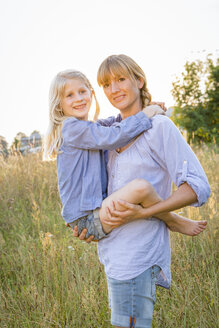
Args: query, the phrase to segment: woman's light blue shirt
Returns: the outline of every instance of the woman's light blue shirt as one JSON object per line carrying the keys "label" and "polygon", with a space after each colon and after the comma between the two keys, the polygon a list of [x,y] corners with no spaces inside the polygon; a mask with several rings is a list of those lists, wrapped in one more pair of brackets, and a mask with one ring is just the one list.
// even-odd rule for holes
{"label": "woman's light blue shirt", "polygon": [[[197,195],[198,201],[192,206],[200,206],[206,202],[210,194],[210,189],[207,178],[197,158],[176,127],[171,120],[164,116],[158,115],[152,118],[152,128],[140,135],[129,147],[119,154],[115,151],[110,151],[108,161],[108,190],[109,194],[119,189],[132,180],[137,178],[141,178],[145,179],[151,183],[159,195],[164,199],[169,198],[173,181],[178,188],[182,183],[186,182],[190,185]],[[169,288],[171,279],[170,266],[170,247],[169,232],[165,223],[155,218],[144,220],[137,220],[115,229],[105,238],[98,242],[98,249],[100,261],[104,264],[107,276],[119,280],[131,279],[137,276],[150,267],[154,265],[159,265],[162,269],[158,282],[162,286]]]}

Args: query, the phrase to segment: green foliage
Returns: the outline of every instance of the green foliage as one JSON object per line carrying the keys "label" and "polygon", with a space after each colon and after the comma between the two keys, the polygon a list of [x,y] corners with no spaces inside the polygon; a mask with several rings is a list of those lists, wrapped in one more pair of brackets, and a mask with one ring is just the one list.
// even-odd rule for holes
{"label": "green foliage", "polygon": [[219,141],[219,62],[219,58],[214,65],[214,61],[208,56],[205,62],[199,60],[190,63],[186,61],[185,70],[181,75],[181,77],[176,79],[172,84],[173,85],[172,94],[175,100],[176,104],[174,107],[172,118],[176,125],[177,125],[183,130],[187,131],[188,142],[206,142]]}

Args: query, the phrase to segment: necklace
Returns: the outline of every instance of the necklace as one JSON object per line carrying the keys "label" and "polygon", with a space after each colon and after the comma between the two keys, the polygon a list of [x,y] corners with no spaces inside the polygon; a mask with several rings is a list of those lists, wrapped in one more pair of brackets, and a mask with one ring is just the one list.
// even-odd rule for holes
{"label": "necklace", "polygon": [[131,142],[127,145],[123,147],[117,148],[116,147],[116,152],[119,153],[123,152],[121,151],[124,150],[130,147],[139,136],[137,136],[133,138]]}

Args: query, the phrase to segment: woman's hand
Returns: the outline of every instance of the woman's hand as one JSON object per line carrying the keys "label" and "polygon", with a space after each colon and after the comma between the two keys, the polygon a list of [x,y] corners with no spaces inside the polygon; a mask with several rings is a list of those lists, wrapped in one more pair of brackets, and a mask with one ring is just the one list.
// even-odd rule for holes
{"label": "woman's hand", "polygon": [[140,205],[136,205],[123,200],[118,200],[117,202],[120,208],[122,207],[122,209],[118,210],[116,208],[115,204],[111,204],[110,209],[108,206],[108,218],[106,222],[109,225],[111,221],[114,227],[117,227],[123,224],[133,221],[137,219],[146,218],[145,213],[145,207],[144,210],[144,215],[143,212],[143,207]]}
{"label": "woman's hand", "polygon": [[[113,201],[109,204],[111,205],[107,207],[106,208],[107,217],[101,220],[101,223],[104,229],[106,227],[108,228],[103,230],[107,232],[109,232],[115,228],[127,223],[133,221],[137,219],[146,218],[145,211],[145,207],[144,209],[144,213],[142,213],[143,207],[140,205],[135,205],[126,201],[122,200],[118,200],[117,202],[121,210],[117,210],[114,202]],[[78,232],[78,228],[76,225],[73,230],[66,222],[66,226],[71,228],[73,231],[73,237],[77,237],[81,240],[86,241],[84,242],[89,243],[94,240],[94,236],[90,236],[90,237],[86,239],[85,236],[86,238],[87,229],[83,229],[83,230],[79,236]]]}
{"label": "woman's hand", "polygon": [[87,229],[83,229],[83,230],[79,236],[78,231],[78,227],[76,226],[75,225],[74,229],[72,229],[70,225],[66,223],[65,225],[73,230],[73,234],[74,237],[78,237],[81,240],[85,241],[86,243],[90,243],[94,238],[94,236],[90,236],[90,237],[86,239],[85,236],[86,238]]}

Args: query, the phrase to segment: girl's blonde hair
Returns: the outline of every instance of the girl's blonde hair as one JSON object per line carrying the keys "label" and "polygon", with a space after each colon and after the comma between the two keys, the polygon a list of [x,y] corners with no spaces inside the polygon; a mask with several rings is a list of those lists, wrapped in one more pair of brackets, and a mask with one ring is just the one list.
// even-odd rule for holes
{"label": "girl's blonde hair", "polygon": [[66,71],[59,72],[54,78],[51,84],[49,94],[49,125],[48,130],[46,136],[44,140],[43,153],[43,159],[48,160],[55,159],[59,151],[62,141],[62,127],[63,121],[68,117],[64,115],[61,105],[61,100],[64,94],[65,87],[69,80],[74,79],[78,79],[82,81],[91,92],[95,99],[96,105],[96,109],[94,117],[94,121],[96,121],[100,112],[100,108],[93,88],[90,82],[84,74],[79,71],[73,70],[64,70]]}
{"label": "girl's blonde hair", "polygon": [[122,54],[120,55],[113,55],[106,58],[102,63],[99,68],[97,75],[97,79],[99,86],[103,86],[104,84],[109,83],[112,75],[116,77],[123,76],[127,77],[136,82],[136,80],[141,79],[144,81],[143,87],[140,90],[140,95],[142,103],[143,108],[147,106],[151,101],[152,97],[148,90],[146,77],[144,72],[141,68],[133,59],[128,56]]}

